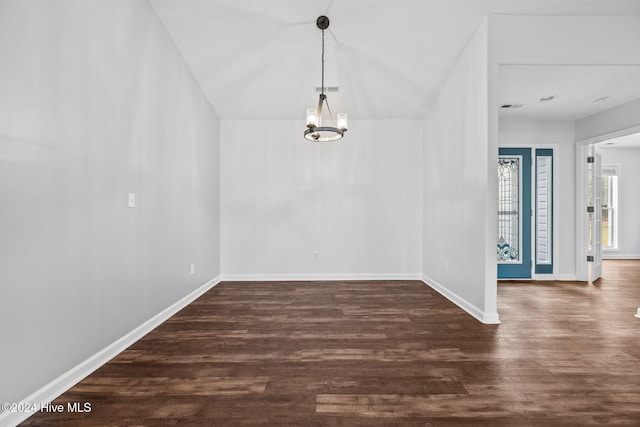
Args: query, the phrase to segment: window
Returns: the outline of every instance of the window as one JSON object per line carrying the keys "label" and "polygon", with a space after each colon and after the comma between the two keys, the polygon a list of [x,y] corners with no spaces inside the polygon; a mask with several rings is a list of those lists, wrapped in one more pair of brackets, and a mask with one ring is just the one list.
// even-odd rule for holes
{"label": "window", "polygon": [[618,166],[602,166],[602,196],[601,200],[602,218],[602,245],[603,249],[614,250],[618,248],[618,220],[617,216],[618,208]]}

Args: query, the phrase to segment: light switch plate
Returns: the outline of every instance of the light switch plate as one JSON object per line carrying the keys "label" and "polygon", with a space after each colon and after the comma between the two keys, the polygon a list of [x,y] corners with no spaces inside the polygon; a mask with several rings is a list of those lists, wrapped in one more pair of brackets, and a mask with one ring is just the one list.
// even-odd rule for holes
{"label": "light switch plate", "polygon": [[135,206],[135,194],[133,193],[128,193],[128,207],[130,208],[134,208]]}

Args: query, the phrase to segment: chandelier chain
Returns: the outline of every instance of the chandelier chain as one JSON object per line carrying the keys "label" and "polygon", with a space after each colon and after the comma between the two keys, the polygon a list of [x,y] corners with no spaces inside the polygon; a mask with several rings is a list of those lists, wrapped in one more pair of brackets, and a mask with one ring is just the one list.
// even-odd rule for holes
{"label": "chandelier chain", "polygon": [[334,121],[333,115],[326,97],[324,97],[324,91],[325,87],[324,78],[324,70],[325,38],[325,32],[326,31],[322,30],[322,53],[321,57],[322,67],[321,88],[321,92],[323,96],[323,102],[326,104],[330,119]]}
{"label": "chandelier chain", "polygon": [[324,96],[324,61],[325,43],[324,30],[322,30],[322,53],[321,57],[322,67],[322,76],[321,78],[322,80],[321,92]]}

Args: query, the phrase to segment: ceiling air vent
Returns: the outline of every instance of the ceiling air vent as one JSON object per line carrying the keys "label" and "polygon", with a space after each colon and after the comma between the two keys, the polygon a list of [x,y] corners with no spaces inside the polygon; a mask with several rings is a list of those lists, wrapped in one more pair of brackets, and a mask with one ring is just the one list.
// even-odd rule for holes
{"label": "ceiling air vent", "polygon": [[499,107],[502,109],[514,109],[523,107],[523,104],[504,104]]}
{"label": "ceiling air vent", "polygon": [[[339,91],[339,86],[325,86],[325,93],[338,93]],[[318,86],[319,87],[315,87],[315,91],[316,93],[320,93],[322,92],[322,88]]]}

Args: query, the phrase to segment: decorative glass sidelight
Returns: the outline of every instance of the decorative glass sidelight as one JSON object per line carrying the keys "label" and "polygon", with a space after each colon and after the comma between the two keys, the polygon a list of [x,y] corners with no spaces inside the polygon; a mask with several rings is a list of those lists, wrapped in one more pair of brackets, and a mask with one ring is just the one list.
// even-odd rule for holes
{"label": "decorative glass sidelight", "polygon": [[535,150],[535,243],[535,274],[553,274],[553,212],[554,206],[553,201],[554,197],[553,192],[553,149],[539,148]]}
{"label": "decorative glass sidelight", "polygon": [[498,226],[497,259],[498,263],[520,263],[521,227],[521,216],[520,193],[521,171],[520,173],[521,157],[516,156],[514,157],[500,157],[498,164]]}
{"label": "decorative glass sidelight", "polygon": [[548,264],[552,264],[552,162],[552,156],[536,155],[536,265]]}

